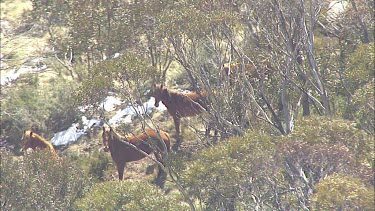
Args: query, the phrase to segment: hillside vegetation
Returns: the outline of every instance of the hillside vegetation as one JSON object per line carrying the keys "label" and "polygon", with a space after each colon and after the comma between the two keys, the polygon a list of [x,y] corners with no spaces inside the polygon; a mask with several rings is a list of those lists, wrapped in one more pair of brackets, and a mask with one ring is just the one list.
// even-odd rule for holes
{"label": "hillside vegetation", "polygon": [[[374,210],[374,111],[374,3],[368,0],[329,1],[325,0],[234,0],[230,1],[210,0],[147,1],[141,0],[68,0],[64,1],[4,0],[1,4],[1,175],[0,180],[1,210]],[[168,112],[154,109],[151,113],[137,113],[130,123],[106,124],[117,110],[141,105],[153,96],[152,84],[161,84],[174,90],[205,91],[207,111],[197,116],[182,118],[181,129],[181,150],[169,152],[164,158],[164,169],[167,173],[167,179],[162,189],[156,184],[157,164],[149,158],[126,164],[123,181],[119,182],[116,167],[109,153],[104,152],[100,128],[92,126],[78,141],[62,147],[55,146],[60,158],[55,160],[47,150],[21,152],[23,130],[31,130],[50,140],[58,132],[63,131],[82,120],[81,116],[98,119],[106,126],[111,126],[122,135],[140,133],[146,129],[163,130],[171,135],[173,144],[178,139],[172,117]],[[102,103],[110,95],[124,102],[113,111],[106,111]]]}

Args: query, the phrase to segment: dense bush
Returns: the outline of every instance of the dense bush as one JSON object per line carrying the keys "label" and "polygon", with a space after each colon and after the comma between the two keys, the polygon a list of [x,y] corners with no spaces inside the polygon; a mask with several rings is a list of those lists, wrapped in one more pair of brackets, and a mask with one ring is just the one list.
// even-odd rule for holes
{"label": "dense bush", "polygon": [[22,143],[20,142],[23,130],[31,129],[47,138],[52,137],[52,134],[67,129],[73,122],[77,121],[78,112],[73,102],[71,93],[74,86],[70,83],[63,79],[52,79],[49,84],[40,85],[39,77],[27,74],[17,79],[17,88],[7,87],[2,90],[1,95],[2,99],[1,104],[1,138],[5,139],[10,144],[14,145],[16,150],[19,149]]}
{"label": "dense bush", "polygon": [[[90,153],[89,155],[85,154],[79,154],[76,152],[72,152],[68,153],[69,158],[78,166],[86,172],[95,182],[104,181],[107,179],[108,175],[106,174],[112,160],[108,152],[108,154],[107,154],[103,151],[98,151],[94,150],[96,151]],[[113,168],[115,168],[114,165]]]}
{"label": "dense bush", "polygon": [[[199,200],[203,210],[236,209],[243,209],[250,210],[271,208],[281,210],[288,210],[307,209],[311,206],[312,194],[321,191],[321,193],[314,196],[315,204],[319,204],[324,194],[324,184],[316,186],[319,182],[332,175],[339,174],[347,175],[352,178],[368,192],[372,186],[372,160],[374,159],[372,138],[364,132],[355,128],[352,122],[327,118],[306,118],[299,121],[292,134],[281,137],[273,137],[260,131],[254,131],[247,134],[243,137],[229,139],[212,148],[203,150],[195,156],[196,160],[186,165],[186,169],[181,174],[181,179],[185,188],[189,191],[189,194]],[[370,204],[367,197],[362,200],[360,196],[362,189],[358,186],[359,190],[353,190],[358,200],[348,201],[344,207],[354,208],[359,207],[366,207]],[[344,193],[345,198],[350,196]]]}
{"label": "dense bush", "polygon": [[356,91],[353,97],[353,115],[355,118],[355,120],[358,125],[358,127],[364,130],[368,133],[374,135],[375,133],[375,121],[374,102],[375,104],[374,95],[374,85],[375,81],[373,78],[369,83],[365,85]]}
{"label": "dense bush", "polygon": [[361,181],[367,186],[371,186],[373,177],[372,168],[374,158],[372,137],[365,133],[364,131],[358,130],[353,122],[331,118],[314,117],[297,120],[293,133],[288,136],[283,137],[278,148],[282,159],[284,160],[285,175],[291,188],[299,191],[294,192],[293,197],[300,203],[307,207],[309,206],[311,194],[315,191],[315,185],[322,179],[334,174],[350,175],[356,178],[361,178]]}
{"label": "dense bush", "polygon": [[184,203],[180,202],[174,196],[165,195],[159,188],[144,181],[126,181],[122,182],[114,181],[107,181],[109,182],[98,183],[86,194],[84,198],[76,202],[75,207],[78,210],[130,210],[134,211],[157,210],[188,210],[188,206]]}
{"label": "dense bush", "polygon": [[294,129],[293,133],[285,137],[283,142],[304,143],[309,146],[328,150],[327,147],[340,146],[344,147],[346,152],[350,154],[350,156],[357,165],[367,165],[371,164],[374,157],[374,148],[373,137],[367,134],[362,130],[358,130],[353,122],[338,119],[321,117],[310,117],[312,118],[307,118],[296,121],[296,126]]}
{"label": "dense bush", "polygon": [[316,192],[314,194],[311,198],[313,211],[314,210],[374,210],[374,189],[366,187],[359,179],[349,176],[345,176],[337,174],[332,175],[323,179],[317,184],[315,188]]}
{"label": "dense bush", "polygon": [[57,159],[53,158],[50,152],[44,150],[32,152],[22,157],[15,157],[10,152],[2,150],[1,153],[1,198],[2,210],[67,210],[72,209],[75,201],[82,196],[83,192],[90,187],[91,182],[84,172],[72,165],[70,161],[66,159]]}
{"label": "dense bush", "polygon": [[184,185],[189,191],[189,193],[200,201],[200,204],[204,210],[214,210],[225,209],[229,210],[238,209],[253,209],[272,205],[272,197],[267,193],[275,191],[275,184],[278,184],[282,190],[282,184],[277,180],[282,179],[280,169],[281,164],[275,159],[276,151],[275,139],[265,133],[259,132],[252,132],[242,137],[234,138],[227,140],[212,148],[206,149],[196,155],[196,161],[190,163],[186,170],[182,173],[181,178]]}

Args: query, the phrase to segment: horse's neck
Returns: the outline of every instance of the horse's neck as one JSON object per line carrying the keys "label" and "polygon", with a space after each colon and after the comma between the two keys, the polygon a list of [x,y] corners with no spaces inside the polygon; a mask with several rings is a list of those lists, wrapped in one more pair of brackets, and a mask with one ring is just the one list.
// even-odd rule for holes
{"label": "horse's neck", "polygon": [[42,149],[49,148],[49,147],[48,143],[45,142],[41,140],[36,138],[37,139],[34,139],[35,148],[36,147],[38,147]]}
{"label": "horse's neck", "polygon": [[166,107],[169,108],[173,107],[172,98],[178,98],[178,97],[180,94],[174,91],[166,90],[168,91],[168,95],[164,95],[161,100]]}
{"label": "horse's neck", "polygon": [[128,142],[128,141],[127,137],[122,136],[118,135],[117,135],[116,139],[115,139],[111,141],[110,142],[111,147],[109,148],[113,148],[111,149],[116,150],[116,148],[123,146],[127,146],[126,143],[122,143],[124,142]]}

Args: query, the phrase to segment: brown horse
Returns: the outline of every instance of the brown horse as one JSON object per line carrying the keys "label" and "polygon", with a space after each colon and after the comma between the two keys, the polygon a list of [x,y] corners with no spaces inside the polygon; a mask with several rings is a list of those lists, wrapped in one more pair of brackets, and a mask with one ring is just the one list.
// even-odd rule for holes
{"label": "brown horse", "polygon": [[[110,130],[106,130],[104,126],[102,135],[104,147],[104,151],[110,151],[112,158],[116,164],[117,167],[119,180],[123,179],[124,168],[126,163],[133,161],[137,161],[147,156],[137,150],[140,150],[149,155],[154,152],[155,157],[160,163],[164,164],[160,153],[164,153],[170,150],[170,139],[169,134],[163,131],[159,131],[159,134],[150,129],[148,129],[143,133],[131,137],[127,137],[121,136],[116,133],[110,127]],[[156,180],[158,179],[165,174],[161,166],[158,166],[159,171]],[[126,142],[133,145],[138,149],[134,148],[123,142]]]}
{"label": "brown horse", "polygon": [[244,71],[244,75],[252,79],[265,80],[267,80],[270,74],[275,71],[272,66],[271,62],[267,61],[269,60],[263,59],[265,60],[260,61],[258,65],[256,66],[253,64],[247,63],[243,64],[237,63],[224,63],[221,69],[221,76],[223,76],[225,80],[230,82],[230,85],[234,85],[236,78],[241,77],[243,76],[239,75],[240,68]]}
{"label": "brown horse", "polygon": [[23,143],[22,150],[22,151],[26,151],[28,148],[32,148],[34,150],[38,148],[41,149],[46,149],[50,151],[54,156],[54,157],[58,158],[58,156],[52,144],[36,133],[35,133],[30,130],[26,131],[24,131],[22,138]]}
{"label": "brown horse", "polygon": [[180,125],[182,117],[186,117],[195,116],[207,110],[207,108],[204,101],[207,96],[205,90],[200,93],[187,93],[187,94],[172,90],[170,90],[162,84],[158,85],[154,84],[152,88],[153,90],[152,95],[155,99],[155,107],[158,107],[160,101],[165,105],[170,115],[172,115],[174,122],[176,131],[177,139],[173,149],[177,149],[179,146],[181,141],[180,138]]}

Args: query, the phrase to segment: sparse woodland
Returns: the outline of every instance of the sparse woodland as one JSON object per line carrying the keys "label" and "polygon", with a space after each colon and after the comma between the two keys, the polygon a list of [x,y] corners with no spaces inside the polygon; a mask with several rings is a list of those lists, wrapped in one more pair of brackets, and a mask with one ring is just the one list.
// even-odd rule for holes
{"label": "sparse woodland", "polygon": [[[1,5],[1,78],[7,72],[20,69],[24,65],[35,67],[46,65],[41,71],[22,74],[15,80],[1,87],[1,175],[0,180],[1,210],[374,210],[374,111],[374,2],[369,0],[330,1],[326,0],[121,0],[2,0]],[[102,150],[101,128],[91,128],[84,137],[64,147],[55,147],[61,159],[50,159],[50,154],[42,150],[20,153],[22,132],[30,129],[50,140],[56,132],[65,130],[84,116],[101,119],[104,124],[115,113],[106,111],[100,105],[107,96],[114,96],[125,102],[118,109],[128,105],[137,106],[151,98],[153,85],[161,83],[172,89],[207,93],[207,111],[197,116],[181,118],[181,150],[169,152],[164,161],[167,179],[163,189],[152,183],[158,165],[148,158],[126,165],[124,175],[124,181],[118,182],[116,168],[110,155]],[[123,135],[140,133],[146,129],[161,130],[170,133],[172,143],[176,141],[176,133],[171,114],[154,110],[146,115],[141,113],[129,123],[110,125]]]}

